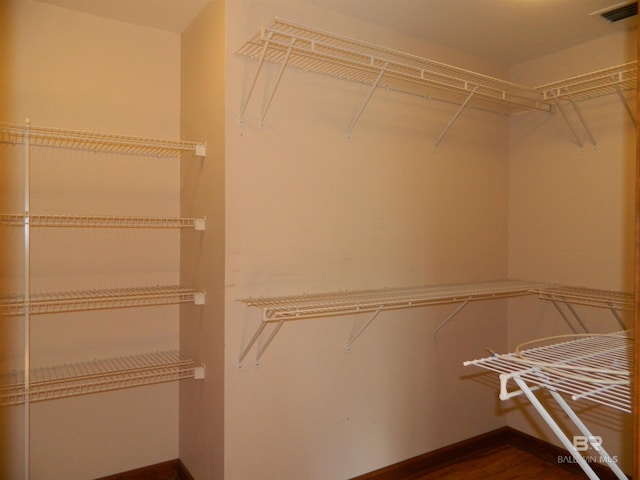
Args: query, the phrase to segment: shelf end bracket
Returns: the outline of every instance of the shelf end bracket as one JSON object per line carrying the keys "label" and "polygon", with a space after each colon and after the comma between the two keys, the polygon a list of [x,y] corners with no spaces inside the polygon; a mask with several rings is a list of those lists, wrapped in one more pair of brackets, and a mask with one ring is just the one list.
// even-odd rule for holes
{"label": "shelf end bracket", "polygon": [[371,316],[356,332],[352,334],[347,344],[346,350],[349,351],[351,346],[356,340],[366,329],[369,326],[382,310],[382,306],[374,312]]}
{"label": "shelf end bracket", "polygon": [[434,149],[436,148],[458,118],[464,109],[466,108],[478,89],[478,86],[475,86],[471,91],[465,100],[461,105],[458,110],[454,115],[440,135],[439,135],[434,144]]}
{"label": "shelf end bracket", "polygon": [[365,98],[363,103],[357,112],[349,127],[347,131],[347,138],[350,138],[352,131],[359,119],[367,105],[374,92],[378,86],[384,74],[389,62],[385,62],[376,79],[372,85],[368,93]]}
{"label": "shelf end bracket", "polygon": [[454,317],[469,303],[470,299],[466,299],[463,303],[458,306],[454,311],[435,328],[432,335],[434,340],[436,338],[438,331],[442,328]]}

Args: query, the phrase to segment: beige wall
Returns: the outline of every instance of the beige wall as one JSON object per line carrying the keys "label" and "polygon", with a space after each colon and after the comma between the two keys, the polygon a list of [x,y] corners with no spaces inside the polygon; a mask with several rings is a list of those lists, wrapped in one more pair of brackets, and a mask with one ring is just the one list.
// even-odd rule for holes
{"label": "beige wall", "polygon": [[[576,128],[584,142],[584,148],[579,148],[561,115],[528,114],[511,120],[509,171],[509,276],[518,278],[629,292],[633,291],[633,241],[635,149],[635,128],[616,94],[580,103],[580,108],[597,142],[593,147],[577,122]],[[636,30],[614,35],[516,66],[512,69],[513,80],[524,84],[537,85],[632,61],[636,58]],[[509,306],[509,343],[511,348],[524,341],[554,335],[572,333],[552,304],[534,299]],[[601,435],[610,454],[619,456],[621,465],[629,469],[631,460],[630,416],[580,402],[574,406],[596,435]],[[510,401],[501,405],[500,411],[508,413],[509,425],[551,441],[557,442],[534,410],[523,401]],[[621,328],[610,311],[578,306],[577,310],[591,332],[610,332]],[[634,111],[635,96],[631,94],[627,98]],[[626,314],[627,326],[632,324],[631,314]],[[574,326],[580,331],[579,325],[573,320]]]}
{"label": "beige wall", "polygon": [[[11,29],[2,30],[3,43],[11,46],[8,86],[11,96],[0,121],[20,123],[28,116],[34,125],[164,138],[179,138],[180,36],[112,21],[28,0],[12,2]],[[31,479],[79,479],[94,478],[178,457],[178,385],[166,385],[38,403],[31,406]],[[110,214],[119,215],[179,215],[179,162],[175,160],[99,154],[71,150],[32,148],[31,212],[38,213]],[[32,292],[53,292],[77,289],[108,288],[179,283],[179,234],[175,232],[147,232],[120,230],[33,229],[31,282]],[[178,348],[178,309],[155,308],[38,316],[32,319],[31,343],[33,367],[167,349]],[[11,445],[0,463],[11,471],[2,478],[20,478],[23,461],[22,406],[5,409],[11,420]],[[12,163],[11,172],[1,180],[4,185],[13,184],[8,202],[11,211],[22,211],[22,147],[2,145],[2,158]],[[5,276],[13,291],[21,291],[21,231],[10,231],[12,253],[8,263],[12,269]],[[22,369],[22,319],[2,319],[15,346],[3,363]]]}
{"label": "beige wall", "polygon": [[365,321],[363,317],[337,317],[286,324],[256,367],[254,350],[239,369],[237,357],[259,323],[260,314],[236,301],[243,297],[495,279],[506,276],[508,122],[502,117],[471,111],[464,114],[435,152],[432,145],[457,107],[377,91],[348,141],[344,134],[368,87],[293,70],[286,71],[263,127],[258,125],[266,93],[275,82],[276,67],[267,66],[257,85],[241,127],[239,113],[257,64],[234,54],[244,41],[277,16],[402,50],[437,57],[497,74],[499,67],[314,8],[303,2],[228,2],[227,30],[226,156],[225,479],[347,478],[504,425],[504,419],[492,416],[496,399],[483,386],[460,377],[470,374],[461,367],[463,359],[481,355],[488,343],[500,348],[506,344],[505,306],[502,302],[477,304],[468,308],[433,340],[431,330],[452,311],[453,306],[381,314],[347,353],[344,347],[355,322]]}

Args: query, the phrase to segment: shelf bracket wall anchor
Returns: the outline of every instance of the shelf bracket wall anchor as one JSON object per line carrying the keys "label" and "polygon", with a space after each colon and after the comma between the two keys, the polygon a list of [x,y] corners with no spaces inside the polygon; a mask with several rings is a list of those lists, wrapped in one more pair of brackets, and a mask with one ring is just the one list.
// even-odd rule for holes
{"label": "shelf bracket wall anchor", "polygon": [[240,111],[240,124],[244,126],[244,115],[247,107],[252,95],[259,76],[263,67],[266,55],[273,32],[269,32],[264,44],[256,71],[248,92]]}
{"label": "shelf bracket wall anchor", "polygon": [[439,330],[442,328],[454,317],[469,303],[470,299],[466,299],[463,303],[458,306],[454,311],[435,328],[432,335],[434,341],[436,337]]}
{"label": "shelf bracket wall anchor", "polygon": [[266,103],[260,119],[260,125],[264,127],[264,120],[266,116],[268,110],[271,104],[281,80],[285,70],[288,65],[289,60],[290,56],[295,44],[296,39],[293,38],[288,48],[286,53],[277,78],[270,95]]}
{"label": "shelf bracket wall anchor", "polygon": [[346,135],[348,140],[351,138],[351,133],[367,105],[373,94],[383,77],[386,69],[388,66],[389,62],[385,62],[376,79],[372,85],[368,93],[365,98],[363,103],[357,112],[348,129]]}
{"label": "shelf bracket wall anchor", "polygon": [[622,91],[622,90],[618,84],[615,84],[615,88],[618,95],[628,114],[631,120],[635,127],[637,125],[637,121],[634,114],[625,97]]}
{"label": "shelf bracket wall anchor", "polygon": [[436,148],[465,108],[466,108],[478,89],[477,84],[471,91],[470,93],[449,122],[445,128],[441,133],[436,140],[434,144],[434,149]]}
{"label": "shelf bracket wall anchor", "polygon": [[374,320],[382,310],[382,307],[373,313],[370,317],[356,332],[352,334],[348,341],[346,349],[348,351],[350,351],[351,346]]}

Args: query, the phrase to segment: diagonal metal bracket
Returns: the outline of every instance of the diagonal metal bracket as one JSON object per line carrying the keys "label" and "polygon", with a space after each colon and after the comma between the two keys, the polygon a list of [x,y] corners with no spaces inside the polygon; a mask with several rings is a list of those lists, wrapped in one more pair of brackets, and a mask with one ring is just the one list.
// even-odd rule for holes
{"label": "diagonal metal bracket", "polygon": [[296,39],[292,38],[286,53],[282,64],[275,84],[268,99],[262,114],[260,121],[260,125],[264,127],[264,120],[266,116],[268,110],[275,95],[277,89],[279,85],[285,70],[288,65],[291,53],[294,47]]}
{"label": "diagonal metal bracket", "polygon": [[[571,132],[580,148],[583,148],[583,143],[577,131],[562,104],[556,94],[552,98],[564,120]],[[581,110],[573,98],[567,94],[566,97],[573,109],[591,143],[595,146],[598,145],[592,133]]]}
{"label": "diagonal metal bracket", "polygon": [[378,315],[382,311],[382,307],[374,312],[364,324],[356,331],[352,334],[347,344],[346,350],[349,351],[351,346],[356,340],[373,321]]}
{"label": "diagonal metal bracket", "polygon": [[[263,314],[263,318],[258,328],[239,356],[238,367],[241,368],[242,363],[246,356],[257,341],[262,335],[268,323],[275,323],[269,321],[271,313],[266,310]],[[256,357],[256,364],[258,364],[259,360],[283,325],[285,319],[281,319],[277,323],[263,344],[258,347]]]}
{"label": "diagonal metal bracket", "polygon": [[252,82],[249,88],[247,95],[241,108],[240,117],[240,124],[243,125],[244,123],[244,115],[247,107],[252,95],[255,88],[256,83],[262,69],[266,55],[266,53],[269,47],[273,32],[269,32],[266,39],[263,47],[261,53],[258,65]]}
{"label": "diagonal metal bracket", "polygon": [[347,136],[348,140],[351,136],[351,133],[367,105],[372,96],[374,92],[377,88],[384,75],[385,71],[388,66],[389,62],[385,62],[376,79],[372,85],[368,93],[365,98],[363,103],[356,114],[352,122],[347,131]]}
{"label": "diagonal metal bracket", "polygon": [[445,128],[441,133],[436,140],[434,144],[434,150],[441,141],[462,112],[468,105],[471,100],[475,94],[479,86],[475,86],[471,91],[469,95],[461,105],[458,110],[454,115]]}
{"label": "diagonal metal bracket", "polygon": [[470,299],[467,299],[460,305],[445,319],[435,328],[432,335],[434,340],[435,340],[437,334],[440,329],[442,328],[469,303]]}
{"label": "diagonal metal bracket", "polygon": [[637,125],[637,121],[633,112],[619,85],[615,83],[615,88],[617,93],[627,112],[631,120],[634,125]]}

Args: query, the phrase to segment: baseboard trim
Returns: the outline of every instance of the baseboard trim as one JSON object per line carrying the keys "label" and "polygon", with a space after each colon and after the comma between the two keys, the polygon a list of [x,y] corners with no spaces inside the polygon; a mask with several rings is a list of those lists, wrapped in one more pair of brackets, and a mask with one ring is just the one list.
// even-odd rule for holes
{"label": "baseboard trim", "polygon": [[147,466],[97,479],[95,480],[195,480],[180,459],[176,459],[156,464]]}
{"label": "baseboard trim", "polygon": [[[473,457],[483,452],[505,445],[509,445],[528,452],[543,460],[560,466],[566,470],[578,473],[584,473],[576,463],[558,463],[558,457],[569,455],[566,450],[509,427],[498,429],[397,463],[353,478],[350,480],[400,480],[430,473],[448,465]],[[616,478],[608,467],[598,464],[591,464],[592,467],[601,480],[615,480]]]}

